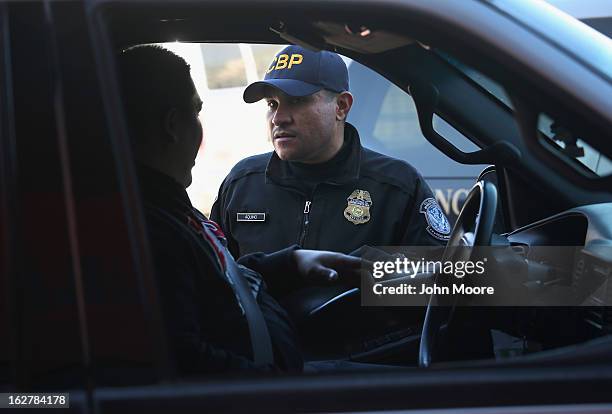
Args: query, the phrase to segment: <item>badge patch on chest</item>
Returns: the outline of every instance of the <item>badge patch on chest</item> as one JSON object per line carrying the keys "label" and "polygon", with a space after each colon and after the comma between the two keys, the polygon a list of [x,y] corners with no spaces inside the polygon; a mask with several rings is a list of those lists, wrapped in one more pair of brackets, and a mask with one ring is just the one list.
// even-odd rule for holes
{"label": "badge patch on chest", "polygon": [[344,217],[355,225],[367,223],[370,219],[370,209],[372,202],[369,192],[365,190],[355,189],[347,199],[348,204],[344,212]]}
{"label": "badge patch on chest", "polygon": [[419,212],[424,214],[427,224],[426,230],[434,237],[440,240],[447,241],[449,238],[451,229],[449,221],[437,202],[434,198],[426,198],[421,204]]}
{"label": "badge patch on chest", "polygon": [[266,213],[237,213],[237,219],[235,219],[239,222],[265,222],[266,217]]}

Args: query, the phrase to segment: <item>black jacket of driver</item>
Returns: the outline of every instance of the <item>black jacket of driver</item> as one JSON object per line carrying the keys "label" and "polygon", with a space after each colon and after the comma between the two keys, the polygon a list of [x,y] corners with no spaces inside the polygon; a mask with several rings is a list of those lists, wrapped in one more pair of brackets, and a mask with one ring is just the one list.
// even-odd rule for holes
{"label": "black jacket of driver", "polygon": [[[224,373],[236,371],[301,371],[303,361],[293,324],[286,312],[267,291],[267,284],[260,283],[261,277],[259,273],[265,273],[267,282],[276,285],[286,284],[297,272],[290,258],[290,253],[295,246],[270,254],[254,253],[241,259],[244,278],[250,285],[268,329],[273,349],[274,362],[266,366],[258,366],[254,364],[247,320],[237,297],[223,270],[219,251],[202,235],[201,226],[216,227],[214,223],[201,219],[202,215],[192,206],[184,188],[171,178],[152,169],[139,166],[139,178],[144,204],[149,236],[159,282],[161,300],[171,345],[179,370],[183,374]],[[229,256],[223,260],[235,260]]]}

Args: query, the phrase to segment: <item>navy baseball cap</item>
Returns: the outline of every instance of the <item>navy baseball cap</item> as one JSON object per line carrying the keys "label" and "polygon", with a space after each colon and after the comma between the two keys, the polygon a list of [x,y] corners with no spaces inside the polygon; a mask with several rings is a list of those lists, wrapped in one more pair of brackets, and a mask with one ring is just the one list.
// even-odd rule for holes
{"label": "navy baseball cap", "polygon": [[294,45],[285,48],[276,55],[267,71],[263,81],[254,82],[245,89],[243,96],[244,102],[251,103],[264,99],[264,91],[266,86],[271,86],[279,89],[287,95],[300,97],[310,95],[322,89],[326,89],[336,92],[349,91],[348,69],[339,54],[327,51],[316,52]]}

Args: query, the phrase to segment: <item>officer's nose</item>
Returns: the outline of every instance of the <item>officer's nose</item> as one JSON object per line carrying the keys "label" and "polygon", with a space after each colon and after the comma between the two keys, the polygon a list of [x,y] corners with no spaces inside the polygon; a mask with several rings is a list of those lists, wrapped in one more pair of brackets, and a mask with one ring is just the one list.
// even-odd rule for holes
{"label": "officer's nose", "polygon": [[272,123],[276,126],[280,126],[285,125],[292,122],[292,117],[291,110],[285,105],[278,105],[278,106],[272,118]]}

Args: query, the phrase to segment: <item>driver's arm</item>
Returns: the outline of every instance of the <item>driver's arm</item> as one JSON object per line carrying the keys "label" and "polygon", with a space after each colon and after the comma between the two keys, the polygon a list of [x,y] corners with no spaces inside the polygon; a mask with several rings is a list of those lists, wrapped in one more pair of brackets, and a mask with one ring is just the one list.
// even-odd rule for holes
{"label": "driver's arm", "polygon": [[238,263],[257,272],[262,275],[265,281],[269,292],[275,297],[281,297],[303,286],[303,279],[299,277],[297,268],[292,252],[298,249],[298,245],[294,245],[273,253],[267,254],[261,252],[248,254],[237,260]]}
{"label": "driver's arm", "polygon": [[[160,281],[160,293],[170,345],[176,358],[179,372],[185,374],[224,373],[236,371],[256,371],[267,372],[282,371],[278,366],[256,366],[250,359],[237,353],[238,349],[231,351],[209,342],[208,337],[216,337],[229,343],[239,343],[241,338],[232,338],[243,327],[233,326],[242,323],[240,319],[233,316],[231,310],[218,309],[219,315],[208,314],[208,318],[227,319],[224,330],[218,329],[214,332],[207,332],[211,327],[220,324],[202,319],[206,312],[201,303],[203,299],[198,281],[203,276],[196,274],[192,266],[186,264],[185,257],[178,257],[171,251],[161,252],[156,250],[155,261]],[[210,288],[215,288],[215,284],[210,284]],[[245,354],[248,350],[245,346],[243,350]]]}
{"label": "driver's arm", "polygon": [[361,270],[368,263],[361,259],[336,252],[301,249],[294,245],[271,254],[257,253],[246,255],[239,259],[239,263],[262,274],[267,283],[268,288],[273,295],[279,297],[302,287],[306,284],[326,284],[332,282],[340,281],[346,284],[359,286],[360,282]]}
{"label": "driver's arm", "polygon": [[206,245],[197,246],[181,226],[177,226],[151,211],[148,216],[151,246],[156,268],[160,297],[170,344],[180,372],[184,374],[207,373],[221,373],[239,371],[260,371],[265,372],[301,370],[303,361],[291,323],[283,309],[262,289],[257,298],[269,331],[274,351],[274,365],[258,366],[251,361],[251,349],[248,323],[243,315],[230,285],[208,255],[201,251]]}

